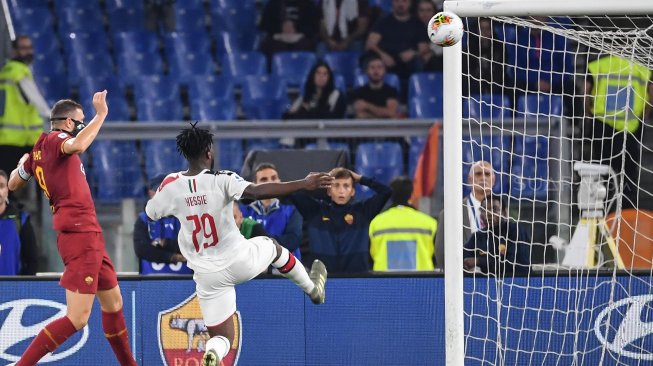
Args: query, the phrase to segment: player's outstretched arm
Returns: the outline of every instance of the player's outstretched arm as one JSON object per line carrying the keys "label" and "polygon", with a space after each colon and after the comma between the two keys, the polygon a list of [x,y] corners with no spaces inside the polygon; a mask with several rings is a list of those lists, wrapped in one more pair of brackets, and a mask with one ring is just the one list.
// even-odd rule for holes
{"label": "player's outstretched arm", "polygon": [[104,91],[95,93],[93,97],[93,103],[96,113],[95,117],[90,121],[88,125],[79,132],[76,137],[72,138],[65,142],[63,149],[66,154],[76,154],[83,153],[91,145],[98,133],[108,113],[108,107],[106,101],[107,90]]}
{"label": "player's outstretched arm", "polygon": [[272,182],[257,184],[251,184],[245,189],[242,195],[243,198],[256,200],[272,198],[286,195],[303,189],[308,190],[314,190],[320,188],[327,188],[331,186],[333,179],[328,173],[315,173],[311,172],[307,176],[305,179],[286,182]]}

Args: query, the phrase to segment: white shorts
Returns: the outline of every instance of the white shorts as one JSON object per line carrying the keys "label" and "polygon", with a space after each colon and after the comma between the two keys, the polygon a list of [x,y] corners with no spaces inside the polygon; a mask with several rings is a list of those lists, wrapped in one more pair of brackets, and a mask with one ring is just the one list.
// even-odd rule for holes
{"label": "white shorts", "polygon": [[234,286],[252,279],[267,269],[277,255],[276,246],[270,238],[261,236],[248,239],[242,243],[242,249],[237,251],[235,261],[222,271],[210,273],[195,273],[193,277],[196,283],[196,291],[204,321],[207,326],[214,326],[220,324],[229,318],[236,310],[236,295]]}

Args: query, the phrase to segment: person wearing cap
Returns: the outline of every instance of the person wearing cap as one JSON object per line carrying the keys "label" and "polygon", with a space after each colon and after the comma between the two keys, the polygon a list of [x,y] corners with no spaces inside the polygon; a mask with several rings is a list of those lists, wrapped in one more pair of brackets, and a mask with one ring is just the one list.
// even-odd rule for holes
{"label": "person wearing cap", "polygon": [[[186,260],[180,252],[179,245],[177,239],[180,228],[180,223],[175,217],[165,217],[156,221],[150,221],[143,210],[139,214],[134,226],[133,235],[133,243],[135,252],[139,260],[139,273],[144,275],[149,274],[191,274],[192,272],[186,265]],[[159,186],[166,176],[165,174],[154,176],[148,183],[148,197],[152,198]]]}

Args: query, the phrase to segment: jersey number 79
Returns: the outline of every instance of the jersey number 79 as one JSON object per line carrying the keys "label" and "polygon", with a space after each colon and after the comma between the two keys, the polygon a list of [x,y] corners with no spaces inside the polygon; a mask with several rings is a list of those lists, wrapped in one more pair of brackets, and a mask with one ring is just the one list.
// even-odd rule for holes
{"label": "jersey number 79", "polygon": [[[216,225],[213,217],[207,213],[205,213],[200,216],[198,215],[187,216],[185,220],[192,221],[194,226],[192,236],[194,245],[196,252],[200,252],[203,246],[204,249],[217,245],[219,239],[218,238]],[[210,239],[206,243],[204,239]],[[199,243],[201,239],[203,243]]]}

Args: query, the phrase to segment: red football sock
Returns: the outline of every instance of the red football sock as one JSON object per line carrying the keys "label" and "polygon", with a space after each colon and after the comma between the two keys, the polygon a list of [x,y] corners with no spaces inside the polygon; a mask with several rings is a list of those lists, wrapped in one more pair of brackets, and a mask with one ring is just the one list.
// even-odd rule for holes
{"label": "red football sock", "polygon": [[24,353],[21,358],[16,364],[16,366],[32,366],[37,364],[37,362],[49,352],[53,352],[57,348],[71,336],[77,332],[77,330],[68,317],[64,316],[46,325],[34,339]]}
{"label": "red football sock", "polygon": [[127,329],[122,309],[114,313],[102,312],[102,322],[105,336],[110,344],[121,366],[130,365],[137,365],[132,354],[130,349]]}

